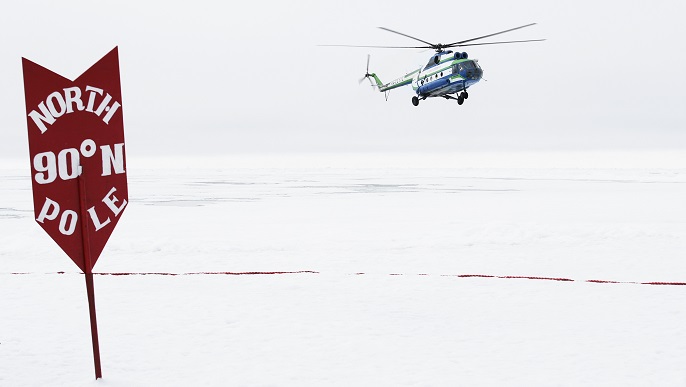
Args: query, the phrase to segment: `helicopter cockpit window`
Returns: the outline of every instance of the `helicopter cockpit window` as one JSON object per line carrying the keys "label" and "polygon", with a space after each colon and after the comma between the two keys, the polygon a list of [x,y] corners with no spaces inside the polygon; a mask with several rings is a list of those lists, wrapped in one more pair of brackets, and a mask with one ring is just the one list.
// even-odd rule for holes
{"label": "helicopter cockpit window", "polygon": [[472,70],[476,68],[475,63],[472,61],[465,61],[467,62],[463,62],[458,65],[460,67],[460,71],[467,70]]}
{"label": "helicopter cockpit window", "polygon": [[453,67],[453,74],[468,72],[474,70],[478,68],[478,65],[473,61],[469,60],[469,61],[462,62],[454,66]]}

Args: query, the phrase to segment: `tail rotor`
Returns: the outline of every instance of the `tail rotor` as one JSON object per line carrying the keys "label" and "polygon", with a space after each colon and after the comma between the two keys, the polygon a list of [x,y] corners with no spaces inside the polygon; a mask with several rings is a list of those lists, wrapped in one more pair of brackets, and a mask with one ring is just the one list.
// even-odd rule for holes
{"label": "tail rotor", "polygon": [[369,73],[370,55],[371,54],[368,54],[367,59],[366,73],[365,74],[362,78],[359,79],[358,83],[360,84],[365,80],[363,79],[368,79],[370,83],[371,86],[374,87],[376,86],[372,80],[372,74]]}

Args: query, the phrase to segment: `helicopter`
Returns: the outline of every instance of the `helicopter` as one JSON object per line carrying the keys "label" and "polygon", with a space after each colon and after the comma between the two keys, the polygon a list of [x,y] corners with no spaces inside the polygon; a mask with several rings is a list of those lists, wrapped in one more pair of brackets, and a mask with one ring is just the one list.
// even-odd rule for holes
{"label": "helicopter", "polygon": [[434,97],[440,97],[450,100],[456,100],[458,105],[462,105],[469,96],[467,89],[480,81],[483,76],[483,70],[476,59],[469,59],[468,52],[454,52],[446,49],[459,47],[545,41],[545,39],[538,39],[474,43],[475,41],[536,25],[538,23],[532,23],[474,38],[454,42],[448,44],[432,43],[401,32],[382,27],[377,28],[421,42],[424,45],[410,46],[370,46],[348,45],[321,45],[332,47],[352,47],[402,49],[432,49],[436,52],[431,56],[426,64],[388,83],[383,83],[377,74],[369,72],[370,55],[367,56],[367,69],[364,75],[358,82],[362,83],[367,78],[371,86],[376,88],[381,92],[385,93],[387,100],[389,91],[405,86],[411,85],[416,94],[412,99],[412,104],[417,107],[421,101]]}

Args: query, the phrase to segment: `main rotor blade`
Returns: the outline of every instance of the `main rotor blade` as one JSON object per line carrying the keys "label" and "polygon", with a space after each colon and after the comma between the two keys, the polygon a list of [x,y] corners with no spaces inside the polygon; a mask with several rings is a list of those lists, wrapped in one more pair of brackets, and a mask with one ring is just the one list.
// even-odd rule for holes
{"label": "main rotor blade", "polygon": [[325,47],[343,47],[366,48],[379,48],[402,49],[433,49],[433,47],[431,46],[414,46],[416,47],[409,46],[379,46],[359,45],[318,45],[316,46]]}
{"label": "main rotor blade", "polygon": [[528,40],[508,41],[492,42],[482,43],[460,44],[455,44],[444,47],[457,47],[476,46],[483,45],[504,44],[514,43],[535,42],[544,41],[547,39],[534,39],[532,40]]}
{"label": "main rotor blade", "polygon": [[383,27],[377,27],[380,29],[397,34],[403,36],[413,39],[426,44],[432,47],[435,45],[431,43],[417,38],[400,32],[396,31]]}
{"label": "main rotor blade", "polygon": [[466,40],[456,42],[446,45],[446,47],[456,46],[457,45],[469,42],[486,38],[513,31],[534,25],[538,23],[531,23],[526,25],[525,25],[498,32],[478,37]]}
{"label": "main rotor blade", "polygon": [[370,55],[369,53],[367,59],[366,73],[369,73],[370,56]]}

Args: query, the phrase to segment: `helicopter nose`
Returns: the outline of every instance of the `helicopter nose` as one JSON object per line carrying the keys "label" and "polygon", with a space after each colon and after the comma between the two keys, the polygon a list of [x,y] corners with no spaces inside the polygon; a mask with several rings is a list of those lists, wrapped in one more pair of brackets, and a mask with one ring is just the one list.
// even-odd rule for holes
{"label": "helicopter nose", "polygon": [[481,79],[483,74],[483,70],[480,68],[474,68],[476,69],[467,70],[465,75],[465,79],[466,78],[470,80],[474,80],[477,81]]}

